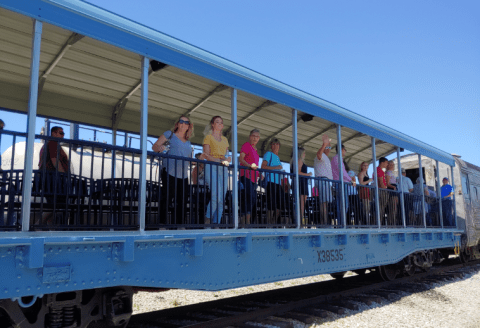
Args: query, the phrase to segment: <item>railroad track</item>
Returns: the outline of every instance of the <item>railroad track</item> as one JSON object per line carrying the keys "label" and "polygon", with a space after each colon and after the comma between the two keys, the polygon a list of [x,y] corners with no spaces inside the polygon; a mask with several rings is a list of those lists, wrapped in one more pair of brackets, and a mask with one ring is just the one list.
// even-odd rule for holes
{"label": "railroad track", "polygon": [[365,304],[381,303],[386,300],[393,301],[405,295],[425,291],[434,287],[435,283],[446,281],[453,281],[466,275],[480,270],[480,260],[470,262],[466,264],[454,264],[448,263],[425,272],[387,282],[380,281],[378,275],[374,273],[354,276],[336,280],[323,281],[318,283],[279,289],[180,307],[140,314],[132,316],[128,327],[165,327],[169,328],[186,327],[192,328],[207,327],[258,327],[257,323],[274,326],[282,328],[293,327],[291,323],[277,318],[294,319],[307,324],[314,322],[316,317],[327,317],[332,312],[341,315],[345,313],[347,309],[357,311]]}

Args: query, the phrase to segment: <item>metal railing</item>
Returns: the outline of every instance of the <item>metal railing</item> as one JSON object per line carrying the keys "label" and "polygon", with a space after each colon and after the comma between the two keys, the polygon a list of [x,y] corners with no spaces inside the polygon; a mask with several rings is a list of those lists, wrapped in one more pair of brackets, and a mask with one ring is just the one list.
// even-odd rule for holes
{"label": "metal railing", "polygon": [[[345,223],[341,220],[341,182],[323,178],[300,177],[300,192],[299,203],[295,201],[292,190],[295,175],[281,171],[256,169],[240,167],[238,172],[233,172],[233,166],[225,166],[219,163],[152,152],[148,152],[146,178],[145,228],[149,230],[158,229],[185,229],[218,228],[231,229],[235,227],[235,217],[238,216],[239,228],[295,228],[300,219],[300,228],[367,228],[378,227],[375,210],[374,187],[344,183]],[[30,202],[30,230],[138,230],[140,225],[140,183],[139,178],[140,150],[87,141],[63,139],[37,135],[34,150],[31,199],[22,200],[23,184],[26,178],[23,171],[26,134],[0,130],[0,146],[6,150],[1,156],[0,189],[0,231],[22,230],[20,217],[24,201]],[[442,221],[439,214],[439,198],[426,196],[423,206],[421,196],[405,192],[404,196],[406,227],[424,227],[422,211],[426,211],[427,227],[442,227]],[[403,227],[401,212],[400,192],[391,190],[379,189],[380,228],[396,228]],[[451,200],[442,200],[443,224],[446,228],[454,225],[454,212]],[[233,184],[238,184],[238,200],[232,199]],[[299,220],[294,214],[296,205],[301,209]],[[233,211],[234,203],[238,202],[238,214]]]}

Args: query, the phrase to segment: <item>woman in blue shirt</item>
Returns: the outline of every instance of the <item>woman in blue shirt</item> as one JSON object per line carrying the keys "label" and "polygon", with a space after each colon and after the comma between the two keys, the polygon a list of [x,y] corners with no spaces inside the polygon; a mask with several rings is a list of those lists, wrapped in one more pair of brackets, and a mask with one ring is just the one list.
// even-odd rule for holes
{"label": "woman in blue shirt", "polygon": [[[189,163],[188,158],[192,158],[192,146],[189,140],[193,135],[193,123],[186,116],[181,116],[176,122],[173,129],[165,132],[158,139],[152,147],[153,151],[160,153],[166,150],[168,155],[183,157],[187,160],[173,159],[164,160],[162,172],[162,194],[163,208],[162,210],[164,217],[160,219],[161,223],[174,224],[184,224],[191,221],[186,219],[186,208],[188,197],[187,193],[189,192],[188,183],[188,173]],[[171,203],[173,198],[173,213],[171,221],[168,218],[168,208]]]}

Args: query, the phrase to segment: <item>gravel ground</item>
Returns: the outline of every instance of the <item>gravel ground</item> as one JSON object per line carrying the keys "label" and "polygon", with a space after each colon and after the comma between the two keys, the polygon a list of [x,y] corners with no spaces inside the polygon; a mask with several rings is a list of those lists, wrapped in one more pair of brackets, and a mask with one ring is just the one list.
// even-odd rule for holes
{"label": "gravel ground", "polygon": [[[480,265],[477,272],[451,282],[443,282],[435,285],[430,290],[412,295],[407,294],[393,302],[385,301],[381,304],[374,304],[370,306],[364,305],[360,311],[349,311],[344,315],[339,316],[332,313],[328,318],[317,318],[316,324],[308,325],[294,321],[296,328],[311,327],[330,327],[334,328],[357,327],[439,327],[480,328]],[[139,293],[134,296],[134,314],[144,312],[219,299],[268,290],[316,282],[331,279],[330,275],[320,275],[307,278],[296,279],[279,282],[215,292],[208,292],[177,290],[171,290],[159,293]]]}

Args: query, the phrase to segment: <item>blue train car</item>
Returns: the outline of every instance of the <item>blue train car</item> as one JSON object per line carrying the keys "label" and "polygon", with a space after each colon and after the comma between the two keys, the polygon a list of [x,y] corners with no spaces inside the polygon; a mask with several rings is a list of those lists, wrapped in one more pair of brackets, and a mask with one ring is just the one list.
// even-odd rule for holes
{"label": "blue train car", "polygon": [[[456,160],[449,154],[350,111],[156,31],[86,3],[72,0],[0,0],[0,109],[28,114],[27,132],[0,130],[0,142],[9,148],[2,154],[0,240],[0,317],[22,327],[87,327],[91,322],[125,328],[131,313],[131,299],[134,287],[218,290],[327,273],[340,276],[346,271],[378,270],[385,280],[427,269],[459,245],[463,231],[456,226],[455,199],[447,214],[441,197],[404,191],[382,189],[376,184],[355,186],[340,174],[338,180],[321,176],[299,176],[298,161],[294,160],[292,174],[267,165],[260,168],[242,167],[237,155],[254,128],[260,128],[259,156],[279,145],[278,156],[284,163],[308,153],[304,161],[313,167],[315,155],[326,143],[348,148],[348,155],[331,150],[340,163],[334,169],[343,170],[342,163],[356,169],[363,161],[377,167],[380,158],[405,149],[454,168]],[[208,159],[153,152],[147,141],[188,120],[198,127],[190,143],[203,145],[198,126],[208,126],[215,115],[223,117],[223,135],[229,140],[231,163]],[[113,145],[65,138],[58,129],[35,136],[35,118],[39,116],[110,129],[117,133],[139,134],[140,148],[131,148],[114,138]],[[256,172],[268,179],[270,186],[256,181]],[[197,179],[203,169],[205,179]]]}

